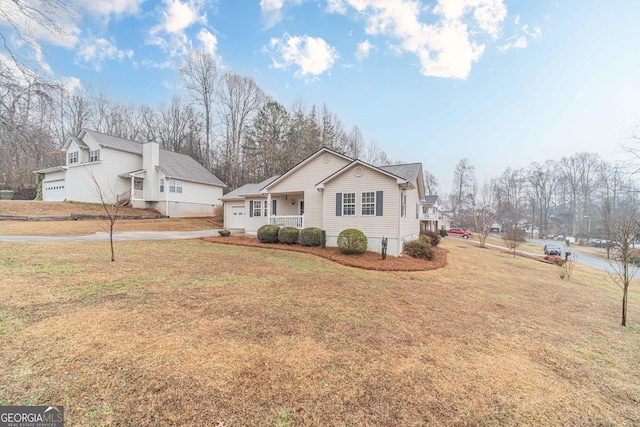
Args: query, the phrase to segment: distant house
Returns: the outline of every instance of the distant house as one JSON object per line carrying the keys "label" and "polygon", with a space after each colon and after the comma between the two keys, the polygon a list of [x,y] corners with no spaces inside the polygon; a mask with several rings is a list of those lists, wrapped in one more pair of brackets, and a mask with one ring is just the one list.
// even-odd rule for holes
{"label": "distant house", "polygon": [[58,201],[99,202],[97,186],[103,192],[110,202],[129,200],[133,207],[146,208],[153,208],[166,215],[174,217],[212,216],[214,207],[219,204],[225,184],[190,156],[161,149],[156,142],[141,143],[124,139],[85,129],[76,137],[69,138],[63,148],[66,155],[66,165],[34,171],[42,176],[42,196],[44,201]]}
{"label": "distant house", "polygon": [[267,224],[300,228],[317,227],[326,230],[328,246],[336,246],[339,232],[348,228],[360,229],[368,238],[369,250],[380,251],[382,238],[388,238],[388,253],[396,256],[402,252],[403,242],[417,238],[420,230],[421,212],[421,201],[425,198],[422,165],[418,163],[376,167],[359,160],[348,157],[326,148],[322,148],[282,175],[272,177],[262,182],[244,185],[220,198],[224,203],[224,221],[227,228],[242,230],[249,235],[255,235],[260,227]]}
{"label": "distant house", "polygon": [[440,211],[439,201],[437,195],[428,195],[421,203],[421,230],[427,230],[436,232],[445,227],[445,223],[443,221],[443,215]]}

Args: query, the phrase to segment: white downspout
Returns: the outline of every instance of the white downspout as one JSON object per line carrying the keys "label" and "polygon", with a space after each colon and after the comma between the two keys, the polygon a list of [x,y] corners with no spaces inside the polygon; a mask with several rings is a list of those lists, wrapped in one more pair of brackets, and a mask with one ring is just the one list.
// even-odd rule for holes
{"label": "white downspout", "polygon": [[165,216],[169,217],[169,183],[170,177],[165,176]]}

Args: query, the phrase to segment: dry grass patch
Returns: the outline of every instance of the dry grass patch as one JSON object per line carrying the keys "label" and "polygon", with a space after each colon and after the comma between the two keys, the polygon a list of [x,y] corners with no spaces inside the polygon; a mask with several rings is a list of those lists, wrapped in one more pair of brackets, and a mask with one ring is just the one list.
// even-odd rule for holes
{"label": "dry grass patch", "polygon": [[[354,269],[306,254],[190,241],[119,242],[119,261],[108,263],[108,247],[103,243],[0,244],[0,274],[9,280],[0,281],[0,397],[2,404],[65,404],[68,425],[154,425],[233,426],[298,425],[573,426],[634,426],[640,424],[640,325],[636,320],[629,329],[618,327],[619,296],[601,273],[578,266],[570,282],[558,280],[555,267],[444,238],[450,264],[434,271],[390,273]],[[640,319],[639,289],[633,286],[629,317]]]}
{"label": "dry grass patch", "polygon": [[[90,204],[86,203],[60,202],[27,201],[13,200],[0,200],[0,216],[4,215],[9,216],[69,216],[74,213],[89,214],[104,214],[104,209],[101,204],[97,203]],[[118,212],[122,215],[144,216],[145,215],[158,215],[158,211],[151,209],[141,209],[125,207]]]}
{"label": "dry grass patch", "polygon": [[[68,236],[93,234],[99,232],[108,232],[107,222],[103,220],[81,220],[71,221],[51,221],[43,222],[21,221],[0,221],[0,235],[9,236]],[[163,218],[148,220],[117,220],[115,227],[115,232],[122,231],[192,231],[217,228],[221,225],[208,218]]]}

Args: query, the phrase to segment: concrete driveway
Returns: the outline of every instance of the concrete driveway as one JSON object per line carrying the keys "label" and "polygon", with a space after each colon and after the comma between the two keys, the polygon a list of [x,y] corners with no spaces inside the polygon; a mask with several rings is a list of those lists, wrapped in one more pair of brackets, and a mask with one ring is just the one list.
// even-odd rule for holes
{"label": "concrete driveway", "polygon": [[[113,236],[114,241],[139,240],[171,240],[194,239],[204,237],[218,236],[218,229],[210,230],[184,231],[131,231],[115,232]],[[109,234],[106,232],[99,232],[91,235],[71,236],[0,236],[0,242],[78,242],[109,241]]]}

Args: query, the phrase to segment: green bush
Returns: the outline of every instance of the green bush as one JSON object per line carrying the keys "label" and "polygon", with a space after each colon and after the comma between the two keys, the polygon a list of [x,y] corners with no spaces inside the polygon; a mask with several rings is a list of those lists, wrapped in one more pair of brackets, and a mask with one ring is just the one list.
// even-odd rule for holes
{"label": "green bush", "polygon": [[317,247],[322,245],[322,234],[323,230],[319,228],[315,227],[309,227],[301,230],[298,237],[299,241],[302,246],[313,247]]}
{"label": "green bush", "polygon": [[231,234],[229,230],[223,229],[219,230],[218,231],[219,235],[223,237],[227,237]]}
{"label": "green bush", "polygon": [[344,229],[339,235],[337,241],[337,245],[340,251],[345,254],[360,254],[366,251],[368,244],[367,238],[362,231],[355,229]]}
{"label": "green bush", "polygon": [[281,243],[290,244],[294,244],[298,242],[299,234],[299,230],[294,227],[282,227],[278,232],[278,239]]}
{"label": "green bush", "polygon": [[418,239],[404,243],[404,253],[414,258],[419,258],[423,259],[430,260],[434,258],[434,253],[431,245],[423,240]]}
{"label": "green bush", "polygon": [[[429,237],[429,243],[434,247],[438,246],[441,240],[441,234],[435,232],[430,230],[422,230],[420,234]],[[442,230],[440,231],[445,231],[446,233],[446,230]]]}
{"label": "green bush", "polygon": [[280,227],[276,225],[264,225],[258,229],[257,233],[257,237],[260,242],[265,243],[278,243],[278,235]]}
{"label": "green bush", "polygon": [[448,235],[448,231],[445,229],[440,229],[439,232],[440,236],[443,237],[447,237]]}

